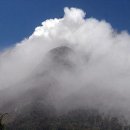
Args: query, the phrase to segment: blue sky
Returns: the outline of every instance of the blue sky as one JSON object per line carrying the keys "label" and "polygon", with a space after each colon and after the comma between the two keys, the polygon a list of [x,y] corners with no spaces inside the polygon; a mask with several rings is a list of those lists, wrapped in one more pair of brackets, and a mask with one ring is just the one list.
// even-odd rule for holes
{"label": "blue sky", "polygon": [[63,10],[64,7],[77,7],[83,9],[86,13],[87,11],[87,17],[94,17],[100,20],[100,19],[104,19],[110,23],[112,24],[113,28],[114,28],[119,31],[124,30],[128,30],[126,31],[130,32],[130,0],[0,0],[0,49],[5,48],[14,44],[31,35],[34,30],[36,26],[40,25],[41,22],[49,18],[62,17],[64,13]]}

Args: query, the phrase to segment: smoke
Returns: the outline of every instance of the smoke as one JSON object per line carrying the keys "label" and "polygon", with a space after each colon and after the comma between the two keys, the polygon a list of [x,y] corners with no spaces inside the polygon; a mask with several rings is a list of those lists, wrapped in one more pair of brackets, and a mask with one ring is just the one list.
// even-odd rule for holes
{"label": "smoke", "polygon": [[112,26],[104,20],[100,21],[94,18],[85,18],[85,13],[81,9],[73,8],[64,8],[65,13],[63,18],[50,19],[43,22],[41,26],[36,27],[34,32],[30,37],[25,39],[11,48],[8,48],[0,53],[0,107],[1,109],[14,101],[14,105],[8,109],[16,111],[21,108],[37,100],[46,100],[46,103],[50,104],[58,110],[74,109],[82,107],[97,108],[107,112],[112,110],[115,112],[120,112],[124,114],[128,114],[130,105],[130,42],[130,35],[126,31],[118,32],[112,28]]}

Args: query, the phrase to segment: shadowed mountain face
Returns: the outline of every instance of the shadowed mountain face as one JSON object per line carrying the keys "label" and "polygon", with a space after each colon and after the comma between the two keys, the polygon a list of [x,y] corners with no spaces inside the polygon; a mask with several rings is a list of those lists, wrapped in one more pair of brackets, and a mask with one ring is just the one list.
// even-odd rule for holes
{"label": "shadowed mountain face", "polygon": [[62,71],[72,71],[70,70],[74,69],[75,65],[74,62],[74,57],[76,61],[76,57],[75,55],[76,53],[70,48],[66,46],[60,46],[62,47],[58,47],[51,50],[50,51],[47,55],[47,61],[48,59],[47,63],[48,62],[47,64],[50,70],[51,69],[54,71],[61,71],[62,74]]}
{"label": "shadowed mountain face", "polygon": [[[48,52],[43,60],[35,69],[32,73],[27,79],[27,80],[23,82],[19,88],[10,88],[10,90],[5,90],[1,91],[0,98],[1,99],[0,111],[4,112],[8,112],[12,118],[11,122],[7,125],[9,130],[41,130],[73,130],[71,129],[78,130],[121,130],[126,127],[129,128],[129,126],[126,126],[124,118],[119,118],[112,116],[107,116],[99,112],[95,108],[95,110],[89,108],[90,106],[85,102],[88,101],[85,94],[90,95],[84,87],[80,89],[76,86],[82,85],[82,83],[75,81],[79,79],[75,75],[76,71],[79,69],[75,63],[80,61],[80,56],[75,53],[77,52],[69,47],[65,46],[60,46],[62,47],[57,47],[53,49]],[[95,91],[98,92],[98,90]],[[93,99],[90,100],[93,101]],[[87,64],[87,59],[86,62]]]}
{"label": "shadowed mountain face", "polygon": [[119,118],[115,117],[106,116],[102,114],[95,110],[84,110],[78,109],[73,111],[69,111],[68,113],[60,115],[58,115],[53,111],[49,109],[46,109],[46,106],[44,109],[40,109],[39,106],[35,107],[26,113],[21,113],[23,114],[18,115],[12,123],[8,124],[7,128],[10,130],[51,130],[129,130],[130,128],[129,124],[128,126],[124,118],[121,118],[121,121]]}
{"label": "shadowed mountain face", "polygon": [[69,56],[73,54],[74,52],[71,48],[64,46],[60,46],[62,47],[58,47],[51,50],[50,51],[48,54],[52,61],[57,63],[58,64],[66,64],[64,65],[69,64],[70,64],[71,60],[70,62]]}

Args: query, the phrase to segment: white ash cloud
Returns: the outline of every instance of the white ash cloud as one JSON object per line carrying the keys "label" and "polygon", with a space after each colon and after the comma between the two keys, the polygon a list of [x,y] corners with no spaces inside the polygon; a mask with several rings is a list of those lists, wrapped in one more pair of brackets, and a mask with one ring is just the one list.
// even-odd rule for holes
{"label": "white ash cloud", "polygon": [[[92,107],[97,107],[108,111],[112,109],[120,111],[124,113],[128,113],[130,105],[130,39],[130,35],[125,31],[118,33],[114,30],[110,24],[104,20],[100,21],[94,18],[85,18],[85,12],[83,10],[75,8],[67,8],[67,6],[64,10],[65,13],[63,18],[59,18],[51,19],[44,21],[41,26],[38,26],[30,37],[25,39],[11,48],[8,48],[4,51],[0,53],[0,92],[4,98],[0,98],[1,105],[4,100],[8,100],[12,97],[18,97],[18,93],[22,93],[22,92],[32,88],[47,88],[49,92],[48,93],[50,100],[53,100],[53,105],[57,108],[66,108],[66,103],[71,108],[83,106]],[[54,60],[54,61],[50,59],[48,53],[55,48],[61,47],[62,46],[70,48],[73,52],[61,56],[64,62],[64,56],[67,60],[66,62],[70,61],[71,67],[64,67],[67,65],[61,65]],[[7,94],[3,91],[12,90]],[[51,89],[47,87],[50,83]],[[45,96],[43,91],[42,97]],[[61,54],[57,53],[59,55]]]}

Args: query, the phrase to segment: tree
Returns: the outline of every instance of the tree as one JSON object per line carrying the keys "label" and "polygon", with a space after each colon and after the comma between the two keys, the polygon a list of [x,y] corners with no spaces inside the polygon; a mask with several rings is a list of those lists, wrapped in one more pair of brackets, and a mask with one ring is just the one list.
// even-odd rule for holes
{"label": "tree", "polygon": [[0,130],[5,130],[5,125],[4,121],[3,121],[6,115],[8,115],[8,113],[3,113],[5,114],[0,114]]}

